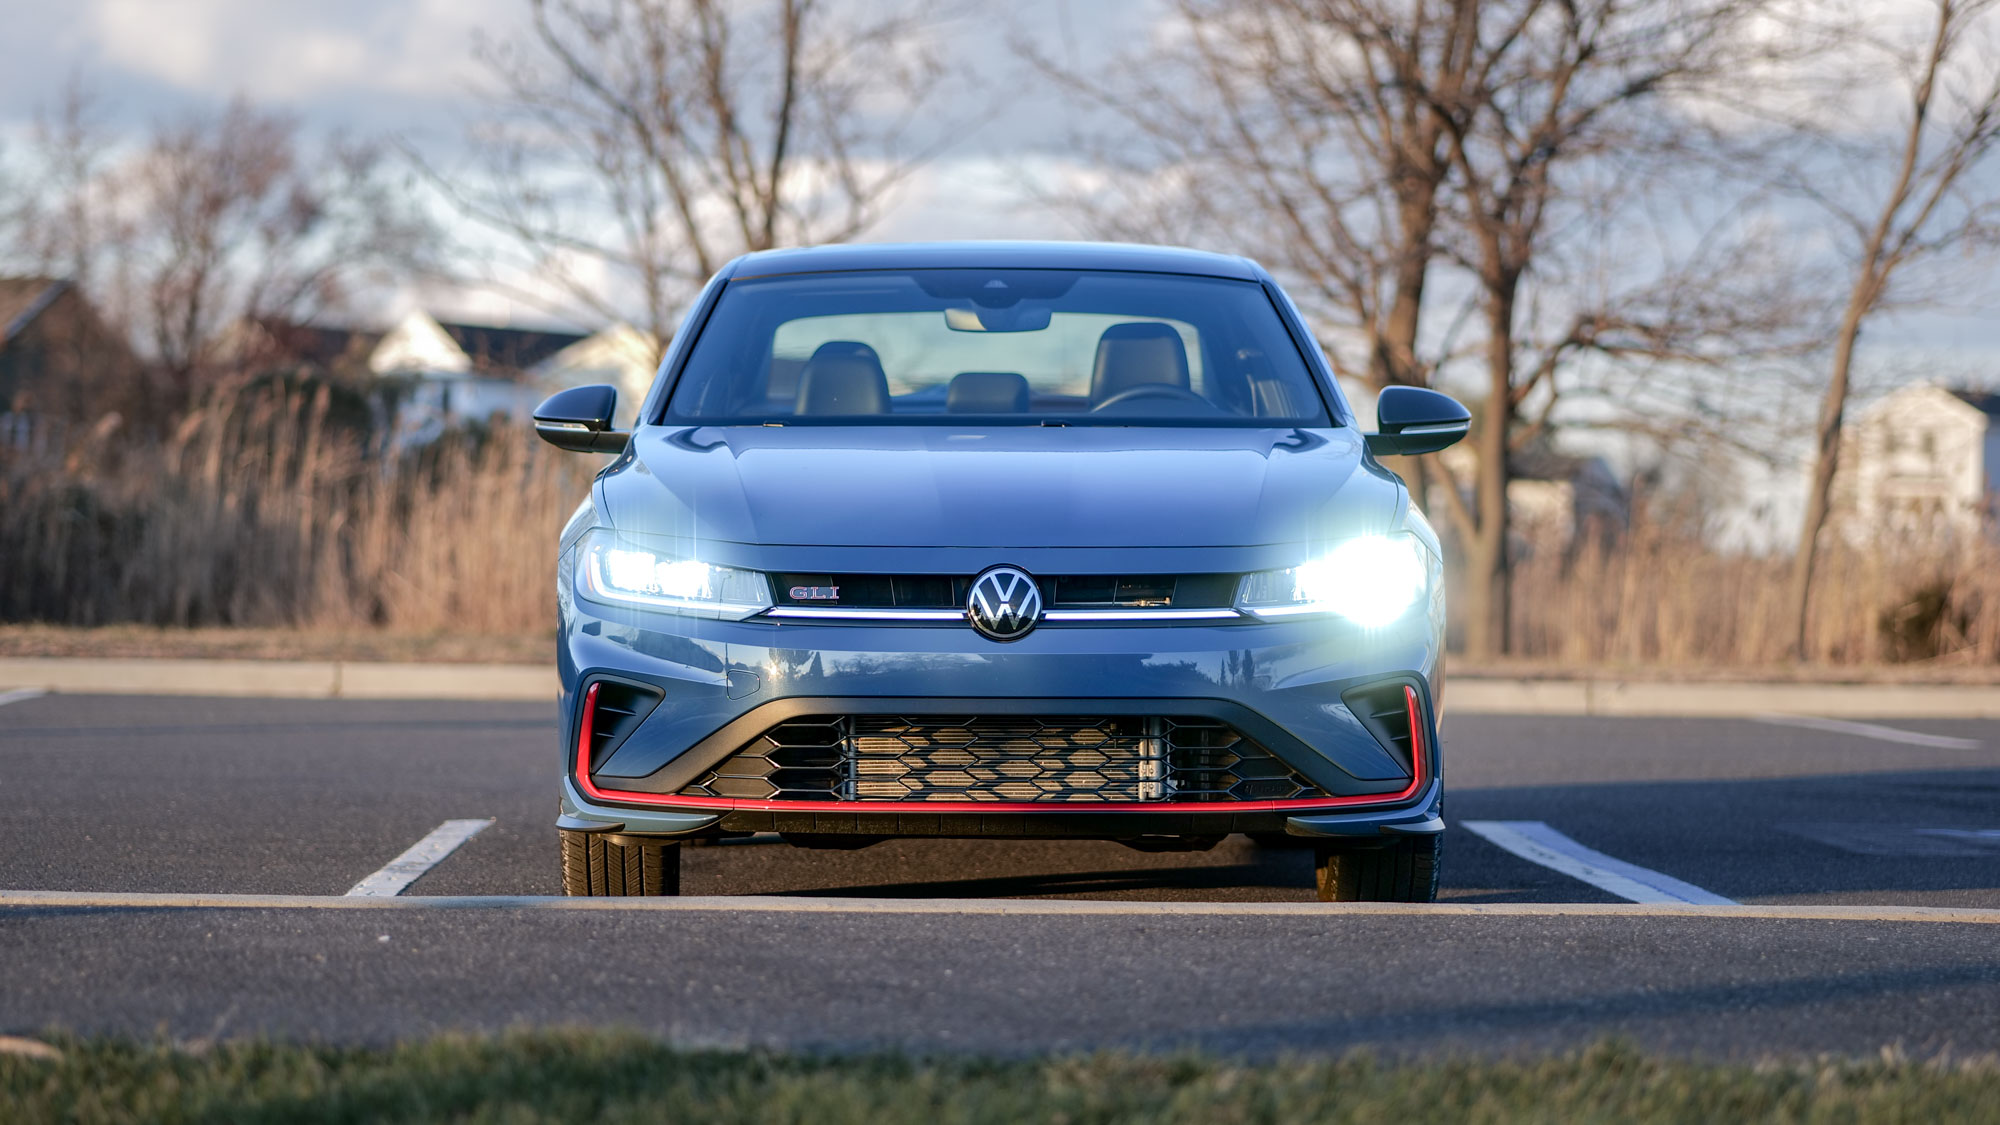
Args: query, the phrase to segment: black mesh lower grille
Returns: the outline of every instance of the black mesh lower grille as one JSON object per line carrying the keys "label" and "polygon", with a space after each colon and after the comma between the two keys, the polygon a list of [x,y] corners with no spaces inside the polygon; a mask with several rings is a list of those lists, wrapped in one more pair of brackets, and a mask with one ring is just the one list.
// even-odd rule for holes
{"label": "black mesh lower grille", "polygon": [[779,723],[683,790],[684,795],[745,799],[886,802],[1080,802],[1233,801],[1323,797],[1326,793],[1234,728],[1213,720],[1188,717],[1058,717],[816,716]]}

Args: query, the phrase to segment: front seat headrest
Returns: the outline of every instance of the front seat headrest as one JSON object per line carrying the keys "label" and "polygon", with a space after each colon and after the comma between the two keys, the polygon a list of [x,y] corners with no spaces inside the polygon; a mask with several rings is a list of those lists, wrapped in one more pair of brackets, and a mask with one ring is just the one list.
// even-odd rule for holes
{"label": "front seat headrest", "polygon": [[1185,390],[1191,388],[1188,360],[1181,336],[1171,325],[1155,322],[1131,322],[1113,325],[1101,335],[1096,354],[1091,387],[1091,402],[1100,403],[1117,394],[1141,385],[1166,384]]}
{"label": "front seat headrest", "polygon": [[818,347],[800,371],[795,411],[799,415],[847,415],[880,414],[889,412],[890,398],[885,373],[874,350],[866,344],[852,341],[829,341]]}
{"label": "front seat headrest", "polygon": [[948,386],[946,407],[947,413],[1026,413],[1030,405],[1030,386],[1023,375],[1012,372],[963,372],[955,375]]}

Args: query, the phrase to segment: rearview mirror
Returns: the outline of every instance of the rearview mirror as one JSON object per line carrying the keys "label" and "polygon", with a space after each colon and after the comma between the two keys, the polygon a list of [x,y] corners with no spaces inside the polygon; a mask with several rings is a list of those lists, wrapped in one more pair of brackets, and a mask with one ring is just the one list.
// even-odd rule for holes
{"label": "rearview mirror", "polygon": [[1471,418],[1468,410],[1451,397],[1429,389],[1407,386],[1390,386],[1382,390],[1377,401],[1378,432],[1366,435],[1367,448],[1377,455],[1410,455],[1436,452],[1452,445],[1468,434]]}
{"label": "rearview mirror", "polygon": [[618,453],[625,449],[631,434],[612,429],[616,403],[616,389],[608,385],[588,385],[560,391],[544,400],[532,413],[535,432],[544,440],[562,449],[581,452]]}
{"label": "rearview mirror", "polygon": [[975,307],[947,307],[944,312],[947,325],[952,331],[1005,333],[1041,331],[1048,328],[1052,319],[1051,306],[1019,303],[1001,308]]}

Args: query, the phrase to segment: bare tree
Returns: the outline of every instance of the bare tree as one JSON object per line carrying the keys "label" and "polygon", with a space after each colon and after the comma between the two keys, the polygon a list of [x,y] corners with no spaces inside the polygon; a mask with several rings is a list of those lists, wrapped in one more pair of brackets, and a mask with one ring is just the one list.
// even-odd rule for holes
{"label": "bare tree", "polygon": [[[1887,175],[1869,209],[1849,208],[1833,193],[1814,186],[1806,194],[1823,204],[1849,239],[1850,282],[1831,352],[1828,379],[1815,431],[1815,460],[1794,566],[1791,597],[1794,629],[1791,652],[1802,661],[1808,654],[1807,624],[1820,541],[1826,527],[1841,450],[1840,438],[1858,343],[1872,318],[1892,303],[1909,270],[1943,254],[2000,238],[2000,188],[1977,177],[2000,144],[2000,62],[1996,62],[1995,0],[1932,0],[1928,36],[1904,63],[1901,125],[1878,149],[1851,154],[1849,171],[1878,169]],[[1801,176],[1802,187],[1818,178]]]}
{"label": "bare tree", "polygon": [[487,265],[482,281],[543,302],[553,286],[569,309],[612,320],[632,303],[617,288],[635,285],[645,327],[664,342],[677,307],[715,268],[738,253],[790,244],[845,241],[872,226],[890,195],[928,155],[907,145],[910,130],[941,70],[928,34],[936,14],[928,0],[862,6],[795,0],[746,5],[720,0],[530,0],[531,28],[522,41],[483,43],[479,55],[495,85],[475,133],[476,166],[452,176],[409,151],[461,212],[504,237],[508,253]]}
{"label": "bare tree", "polygon": [[[1076,77],[1037,57],[1039,67],[1138,129],[1140,147],[1096,146],[1135,183],[1167,186],[1139,210],[1121,198],[1110,233],[1132,234],[1133,217],[1158,229],[1170,224],[1258,253],[1305,289],[1359,344],[1327,349],[1338,370],[1373,384],[1430,382],[1452,366],[1480,371],[1471,497],[1439,465],[1426,468],[1463,555],[1469,652],[1492,656],[1508,649],[1509,457],[1547,434],[1561,375],[1587,356],[1709,363],[1705,342],[1727,333],[1737,311],[1692,298],[1708,246],[1648,263],[1627,252],[1612,268],[1584,262],[1621,228],[1605,220],[1640,199],[1678,146],[1700,131],[1684,110],[1765,47],[1740,33],[1764,0],[1177,0],[1182,36],[1126,62],[1102,83]],[[1478,342],[1462,351],[1467,320]]]}
{"label": "bare tree", "polygon": [[170,411],[188,402],[224,358],[218,351],[231,325],[268,318],[306,322],[345,307],[358,288],[435,269],[436,230],[379,146],[336,137],[313,143],[291,117],[261,111],[240,98],[219,110],[163,121],[135,139],[111,130],[107,105],[81,78],[73,78],[52,110],[39,116],[22,161],[18,200],[8,211],[10,267],[63,276],[82,289],[113,332],[136,347],[164,384],[167,398],[153,407]]}
{"label": "bare tree", "polygon": [[1077,146],[1116,171],[1110,194],[1073,193],[1057,199],[1107,236],[1225,243],[1251,251],[1302,286],[1301,298],[1353,335],[1353,344],[1327,349],[1339,372],[1373,386],[1427,383],[1433,365],[1420,354],[1420,325],[1435,256],[1439,198],[1450,170],[1442,123],[1433,110],[1432,91],[1457,94],[1475,58],[1459,3],[1418,0],[1392,15],[1389,5],[1331,0],[1176,0],[1173,11],[1181,32],[1157,48],[1117,60],[1101,80],[1079,72],[1024,41],[1017,46],[1043,76],[1115,116],[1121,134],[1135,127],[1137,143],[1080,137]]}
{"label": "bare tree", "polygon": [[385,174],[381,149],[336,140],[309,152],[292,118],[261,112],[239,99],[218,114],[195,116],[158,128],[147,147],[122,173],[118,183],[126,227],[117,249],[123,311],[183,402],[196,392],[228,325],[268,318],[310,320],[344,304],[356,283],[373,274],[420,269],[433,239],[429,224]]}
{"label": "bare tree", "polygon": [[[1477,35],[1491,47],[1476,82],[1454,97],[1438,91],[1434,105],[1449,137],[1456,189],[1451,224],[1461,239],[1453,252],[1477,282],[1487,394],[1472,445],[1477,462],[1475,494],[1468,505],[1454,488],[1442,490],[1464,547],[1467,585],[1473,604],[1467,619],[1466,648],[1474,655],[1497,655],[1510,649],[1508,457],[1549,425],[1558,373],[1579,354],[1634,353],[1670,358],[1693,356],[1691,342],[1711,333],[1704,318],[1647,320],[1648,300],[1621,301],[1647,289],[1570,294],[1569,309],[1539,341],[1523,303],[1524,285],[1536,271],[1551,272],[1571,217],[1617,206],[1629,194],[1618,166],[1631,155],[1674,151],[1692,132],[1684,109],[1731,81],[1764,50],[1745,32],[1748,21],[1769,7],[1758,0],[1575,0],[1565,3],[1520,2],[1487,6]],[[1544,403],[1535,421],[1519,427],[1520,412],[1539,391]],[[1683,275],[1665,288],[1686,288]]]}
{"label": "bare tree", "polygon": [[23,187],[10,217],[14,228],[12,255],[22,266],[40,275],[60,276],[88,290],[96,279],[94,274],[111,233],[105,181],[110,164],[111,135],[105,123],[102,99],[75,73],[65,83],[54,106],[38,111],[25,158],[34,171],[32,188]]}

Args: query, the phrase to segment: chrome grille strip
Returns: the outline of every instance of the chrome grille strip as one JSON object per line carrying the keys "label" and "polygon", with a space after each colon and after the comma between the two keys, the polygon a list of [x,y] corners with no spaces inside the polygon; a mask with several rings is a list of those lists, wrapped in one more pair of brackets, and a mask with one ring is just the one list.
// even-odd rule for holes
{"label": "chrome grille strip", "polygon": [[1042,620],[1054,622],[1067,621],[1132,621],[1155,620],[1215,620],[1240,618],[1241,614],[1237,610],[1226,608],[1141,608],[1127,609],[1107,608],[1103,609],[1052,609],[1045,611]]}
{"label": "chrome grille strip", "polygon": [[[966,615],[963,609],[777,606],[760,615],[769,618],[836,621],[963,621]],[[1239,611],[1227,608],[1173,609],[1169,608],[1049,609],[1039,619],[1045,622],[1122,622],[1189,620],[1236,620],[1243,616]]]}
{"label": "chrome grille strip", "polygon": [[965,611],[961,609],[911,608],[896,608],[777,606],[765,612],[762,616],[777,618],[870,621],[959,621],[965,619]]}

